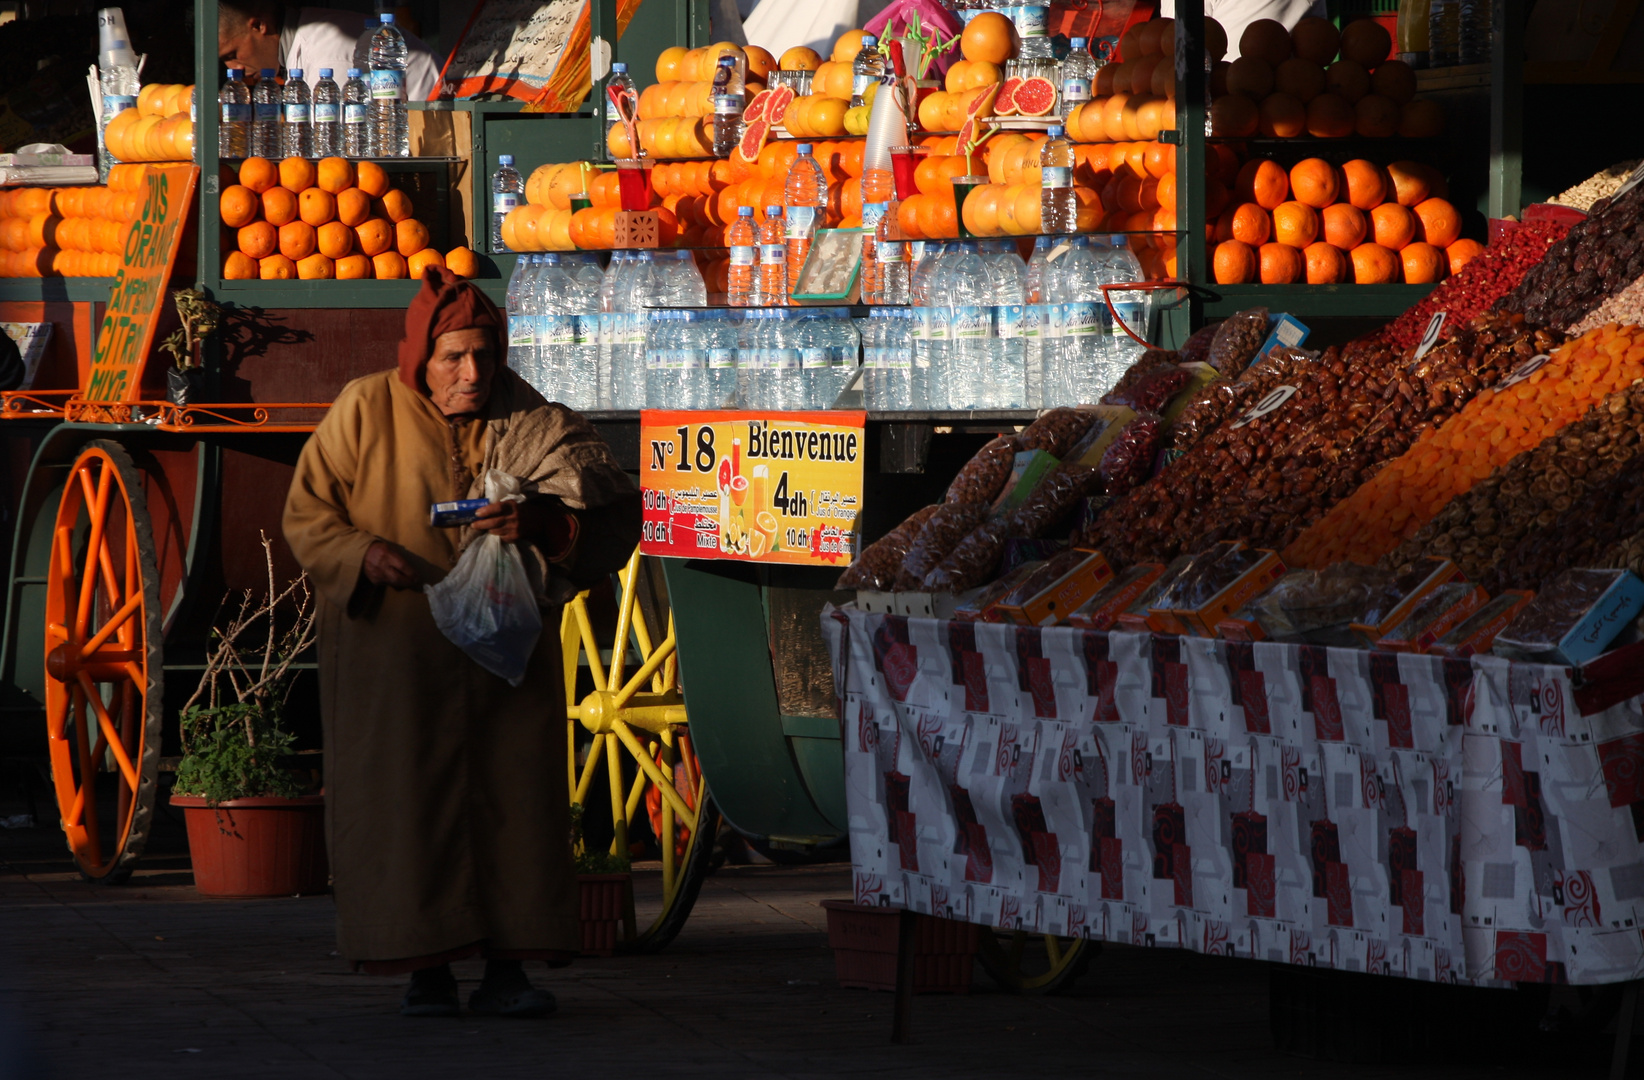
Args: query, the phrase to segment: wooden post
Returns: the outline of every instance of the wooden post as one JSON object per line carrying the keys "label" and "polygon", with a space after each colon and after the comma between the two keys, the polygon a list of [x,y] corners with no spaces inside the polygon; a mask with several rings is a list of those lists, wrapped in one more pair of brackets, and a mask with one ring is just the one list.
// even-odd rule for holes
{"label": "wooden post", "polygon": [[1489,187],[1487,201],[1488,217],[1519,216],[1522,208],[1522,144],[1524,37],[1527,8],[1523,0],[1494,0],[1492,7],[1493,30],[1490,131]]}
{"label": "wooden post", "polygon": [[914,960],[917,914],[904,908],[899,912],[896,978],[891,1041],[898,1044],[907,1042],[910,1023],[914,988]]}
{"label": "wooden post", "polygon": [[[1207,262],[1205,222],[1205,195],[1207,187],[1207,148],[1204,133],[1207,116],[1203,0],[1177,0],[1175,20],[1176,131],[1160,133],[1162,140],[1171,135],[1176,145],[1176,175],[1178,195],[1177,278],[1197,286],[1211,282],[1211,269]],[[1202,321],[1203,298],[1196,289],[1190,291],[1185,303],[1186,318],[1175,318],[1173,334],[1165,337],[1179,345]]]}
{"label": "wooden post", "polygon": [[1630,1048],[1636,1020],[1640,981],[1634,980],[1624,984],[1623,997],[1616,1021],[1616,1032],[1609,1076],[1611,1080],[1624,1080],[1627,1073]]}

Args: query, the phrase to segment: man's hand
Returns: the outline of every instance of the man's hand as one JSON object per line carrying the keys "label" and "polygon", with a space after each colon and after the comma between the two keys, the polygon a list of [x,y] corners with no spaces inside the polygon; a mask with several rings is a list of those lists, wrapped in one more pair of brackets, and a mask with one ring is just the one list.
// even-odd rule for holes
{"label": "man's hand", "polygon": [[477,532],[490,533],[505,542],[536,541],[544,535],[551,510],[541,503],[529,500],[523,502],[511,501],[493,502],[477,510],[472,526]]}
{"label": "man's hand", "polygon": [[380,540],[371,544],[364,557],[363,572],[367,580],[374,585],[403,589],[415,587],[417,583],[414,568],[399,552],[386,542]]}

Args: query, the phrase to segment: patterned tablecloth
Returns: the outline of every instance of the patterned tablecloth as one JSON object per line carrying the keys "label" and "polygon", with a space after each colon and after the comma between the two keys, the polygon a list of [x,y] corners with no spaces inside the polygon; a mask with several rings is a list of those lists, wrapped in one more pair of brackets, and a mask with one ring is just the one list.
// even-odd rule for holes
{"label": "patterned tablecloth", "polygon": [[1644,967],[1644,698],[1576,679],[1568,668],[1265,643],[1253,644],[908,618],[828,608],[823,615],[840,696],[856,898],[993,926],[1425,979],[1490,985],[1507,981],[1601,983],[1637,978]]}

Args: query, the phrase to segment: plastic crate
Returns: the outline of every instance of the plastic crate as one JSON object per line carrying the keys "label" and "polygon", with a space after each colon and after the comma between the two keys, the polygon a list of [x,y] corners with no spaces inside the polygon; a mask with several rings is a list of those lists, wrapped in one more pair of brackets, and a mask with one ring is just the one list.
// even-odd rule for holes
{"label": "plastic crate", "polygon": [[[841,986],[890,991],[895,989],[900,908],[861,906],[848,900],[822,901],[827,912],[829,944],[835,956],[837,978]],[[980,932],[975,924],[921,914],[915,915],[914,993],[969,993]]]}

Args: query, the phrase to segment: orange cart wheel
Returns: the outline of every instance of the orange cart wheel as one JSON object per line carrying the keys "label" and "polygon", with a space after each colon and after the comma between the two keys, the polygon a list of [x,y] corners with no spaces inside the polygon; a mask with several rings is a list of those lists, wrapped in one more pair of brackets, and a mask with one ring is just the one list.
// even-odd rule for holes
{"label": "orange cart wheel", "polygon": [[45,636],[46,714],[52,774],[62,827],[78,869],[89,880],[117,883],[128,878],[146,842],[155,801],[162,718],[161,618],[154,548],[141,475],[124,449],[112,441],[96,440],[82,450],[66,482],[54,525],[48,574]]}

